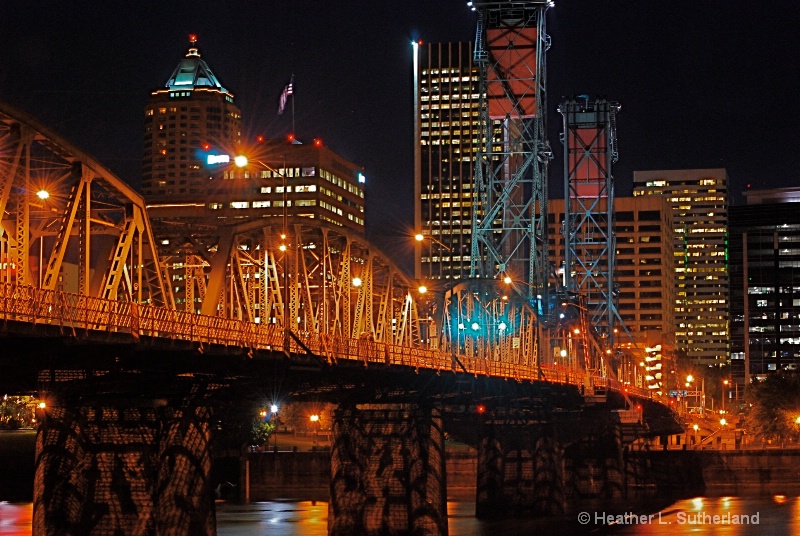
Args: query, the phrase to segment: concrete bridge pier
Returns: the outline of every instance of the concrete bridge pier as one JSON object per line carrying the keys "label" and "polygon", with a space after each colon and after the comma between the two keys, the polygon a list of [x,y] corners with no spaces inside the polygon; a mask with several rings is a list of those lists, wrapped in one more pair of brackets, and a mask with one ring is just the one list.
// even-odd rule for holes
{"label": "concrete bridge pier", "polygon": [[444,437],[441,415],[437,409],[407,404],[340,405],[334,416],[331,468],[332,475],[328,522],[329,534],[333,536],[447,536],[445,457]]}
{"label": "concrete bridge pier", "polygon": [[48,407],[41,416],[36,447],[36,468],[34,490],[33,536],[86,535],[94,536],[173,535],[216,535],[216,525],[211,484],[210,411],[203,407],[127,407],[101,405],[72,407]]}
{"label": "concrete bridge pier", "polygon": [[590,498],[617,499],[624,497],[626,489],[621,428],[617,425],[612,425],[598,433],[589,435],[565,448],[564,468],[565,495],[568,501]]}
{"label": "concrete bridge pier", "polygon": [[503,432],[492,426],[487,427],[486,433],[480,442],[478,450],[476,513],[477,518],[493,518],[518,515],[553,515],[564,513],[563,466],[563,448],[554,437],[537,425],[511,427]]}

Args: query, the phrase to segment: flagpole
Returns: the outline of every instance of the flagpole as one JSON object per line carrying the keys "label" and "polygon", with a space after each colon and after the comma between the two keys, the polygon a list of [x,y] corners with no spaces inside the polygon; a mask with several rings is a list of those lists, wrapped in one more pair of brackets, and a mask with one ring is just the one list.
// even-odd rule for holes
{"label": "flagpole", "polygon": [[[295,140],[296,139],[295,124],[295,108],[294,103],[295,99],[294,94],[294,89],[292,92],[292,97],[291,101],[292,107],[292,131],[291,133]],[[293,85],[294,74],[292,74],[290,79],[292,84]]]}

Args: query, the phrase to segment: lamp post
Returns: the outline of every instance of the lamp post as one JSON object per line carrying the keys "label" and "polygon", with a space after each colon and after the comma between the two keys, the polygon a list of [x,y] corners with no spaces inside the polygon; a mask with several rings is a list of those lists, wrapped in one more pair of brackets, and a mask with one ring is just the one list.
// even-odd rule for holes
{"label": "lamp post", "polygon": [[[44,234],[41,234],[39,238],[39,257],[38,276],[39,288],[43,287],[42,286],[43,278],[43,250]],[[36,192],[37,198],[43,202],[50,198],[50,193],[45,189],[41,189]]]}
{"label": "lamp post", "polygon": [[[421,246],[425,240],[429,240],[428,255],[428,276],[432,276],[433,256],[433,248],[432,244],[436,244],[440,247],[449,252],[452,252],[451,248],[430,234],[424,234],[421,232],[417,232],[414,236],[415,241]],[[414,274],[415,278],[419,279],[423,276],[422,269],[422,252],[421,247],[419,249],[415,248],[415,272]]]}
{"label": "lamp post", "polygon": [[[287,252],[288,248],[285,244],[281,244],[280,250],[284,252],[283,287],[283,312],[284,334],[284,352],[287,356],[290,354],[291,332],[288,303],[289,299],[288,286],[288,257]],[[280,172],[271,166],[259,160],[251,160],[281,178],[282,182],[282,191],[283,201],[282,206],[283,228],[282,239],[288,239],[288,213],[287,178],[285,173]],[[250,160],[246,155],[238,155],[234,157],[234,164],[240,168],[244,168],[249,164]]]}
{"label": "lamp post", "polygon": [[279,422],[278,415],[279,406],[275,404],[271,404],[270,410],[273,416],[275,422],[274,423],[273,433],[274,437],[274,450],[277,451],[277,430]]}
{"label": "lamp post", "polygon": [[318,440],[319,420],[320,418],[318,414],[312,414],[310,417],[310,421],[313,423],[314,427],[314,447],[316,448],[318,445]]}
{"label": "lamp post", "polygon": [[727,397],[729,381],[727,379],[723,381],[724,388],[723,389],[721,405],[721,410],[724,414],[725,408],[725,398]]}

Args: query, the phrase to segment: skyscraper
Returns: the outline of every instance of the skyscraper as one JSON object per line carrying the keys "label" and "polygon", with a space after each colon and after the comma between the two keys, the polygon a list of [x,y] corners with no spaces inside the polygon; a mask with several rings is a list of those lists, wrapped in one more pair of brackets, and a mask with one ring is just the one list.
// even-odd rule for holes
{"label": "skyscraper", "polygon": [[423,279],[445,279],[456,280],[470,276],[471,234],[475,191],[473,187],[473,164],[480,140],[478,70],[473,64],[473,53],[471,43],[414,44],[415,136],[415,231],[423,234],[425,239],[417,245],[415,252],[415,277]]}
{"label": "skyscraper", "polygon": [[745,388],[754,377],[761,378],[770,373],[781,370],[797,370],[800,365],[800,213],[800,188],[784,188],[767,190],[754,190],[745,192],[747,205],[730,207],[730,282],[731,310],[731,358],[733,387],[725,393],[729,399],[743,396]]}
{"label": "skyscraper", "polygon": [[191,46],[163,87],[153,91],[145,110],[145,126],[143,151],[142,192],[148,203],[176,201],[200,201],[206,198],[208,173],[206,157],[210,151],[228,155],[237,153],[241,135],[240,128],[241,112],[234,102],[234,95],[224,88],[200,55],[194,36],[190,36]]}
{"label": "skyscraper", "polygon": [[728,204],[727,187],[727,173],[725,169],[690,169],[684,170],[634,171],[634,196],[658,195],[665,196],[672,208],[672,223],[674,232],[676,344],[679,351],[693,362],[706,365],[725,365],[728,361],[730,352],[727,247]]}

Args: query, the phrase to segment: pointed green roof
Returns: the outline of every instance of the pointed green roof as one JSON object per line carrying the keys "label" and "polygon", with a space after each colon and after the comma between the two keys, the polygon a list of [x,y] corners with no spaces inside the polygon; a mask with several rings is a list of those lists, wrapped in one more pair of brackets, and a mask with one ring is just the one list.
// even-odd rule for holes
{"label": "pointed green roof", "polygon": [[185,57],[179,63],[167,82],[166,87],[172,90],[184,90],[202,87],[215,88],[223,92],[228,92],[221,84],[212,72],[207,64],[200,56],[198,48],[195,46],[196,40],[192,38],[190,47]]}

